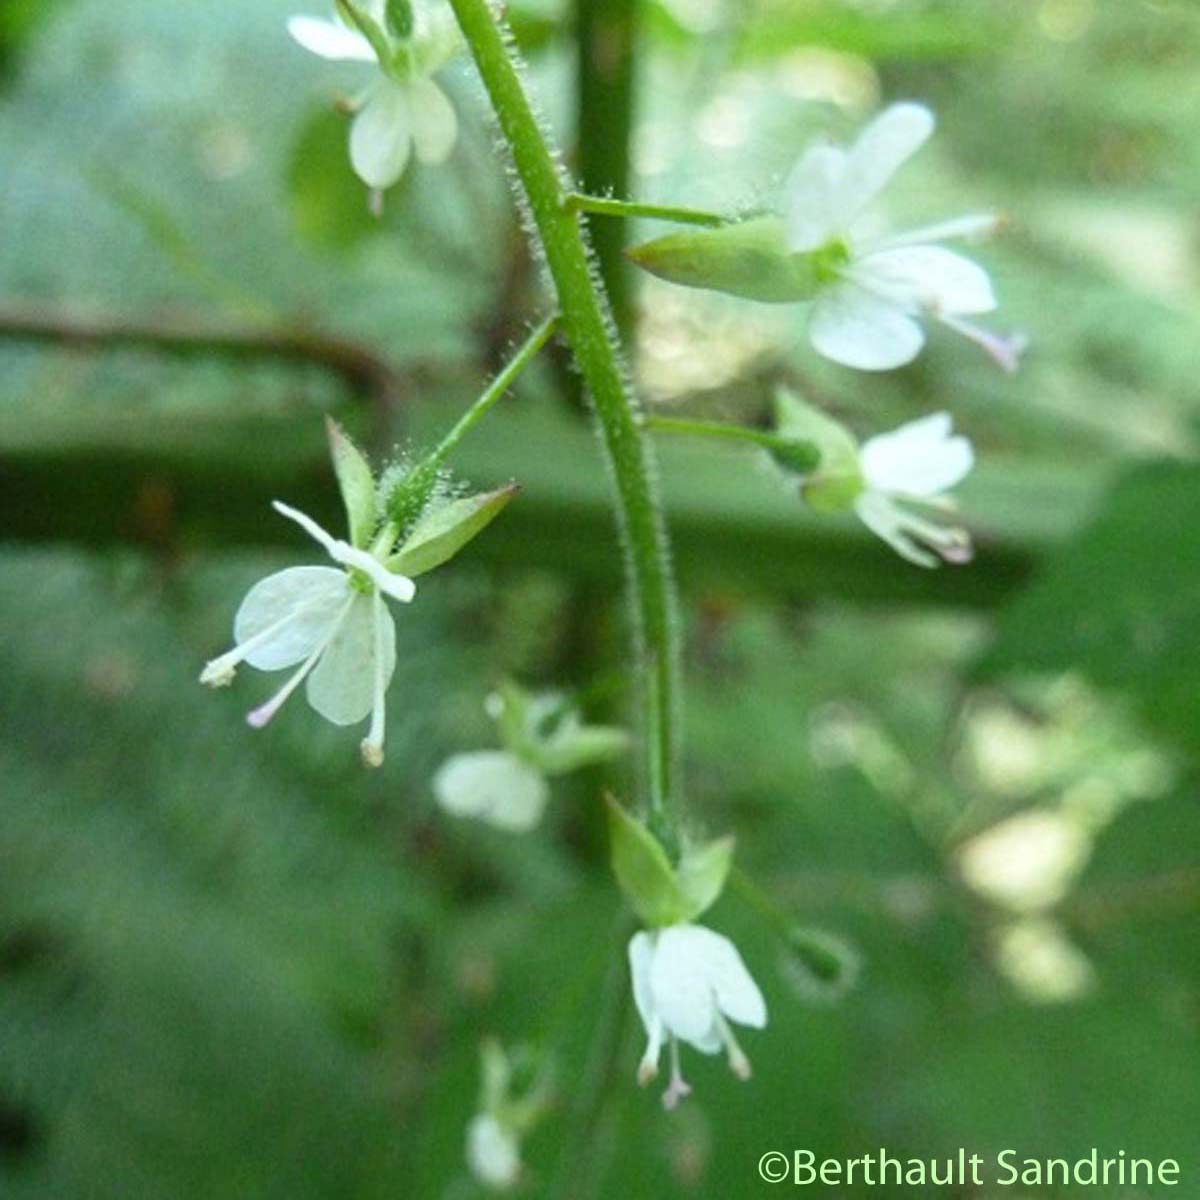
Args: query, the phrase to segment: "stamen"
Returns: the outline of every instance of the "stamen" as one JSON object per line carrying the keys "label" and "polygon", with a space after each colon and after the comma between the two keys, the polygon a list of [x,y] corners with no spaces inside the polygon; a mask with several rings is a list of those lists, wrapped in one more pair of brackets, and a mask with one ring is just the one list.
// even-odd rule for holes
{"label": "stamen", "polygon": [[977,345],[1008,374],[1015,373],[1020,365],[1020,357],[1029,346],[1029,339],[1025,334],[1017,332],[1006,336],[993,333],[959,317],[943,314],[936,314],[938,320]]}
{"label": "stamen", "polygon": [[873,239],[859,249],[859,254],[865,254],[917,245],[933,244],[952,239],[979,240],[995,235],[1005,226],[1007,220],[999,214],[986,213],[968,215],[908,231]]}
{"label": "stamen", "polygon": [[739,1080],[745,1081],[752,1077],[752,1069],[749,1061],[724,1017],[719,1015],[717,1019],[718,1029],[726,1049],[729,1066],[732,1072]]}
{"label": "stamen", "polygon": [[337,559],[334,548],[339,543],[319,525],[307,515],[276,500],[271,503],[277,512],[298,524],[334,558]]}
{"label": "stamen", "polygon": [[678,1105],[679,1101],[685,1098],[691,1094],[691,1088],[683,1078],[681,1073],[678,1040],[671,1036],[669,1049],[671,1066],[671,1072],[668,1086],[662,1097],[662,1102],[665,1109],[671,1111]]}
{"label": "stamen", "polygon": [[343,565],[354,567],[366,574],[379,589],[398,601],[406,603],[411,601],[415,594],[415,585],[410,578],[390,572],[381,562],[368,552],[353,547],[342,541],[335,541],[329,551],[332,558]]}
{"label": "stamen", "polygon": [[381,594],[376,591],[372,597],[374,676],[374,691],[371,724],[367,735],[360,747],[364,765],[374,768],[380,767],[384,760],[383,748],[385,732],[385,700],[386,684],[384,666],[384,620],[386,615]]}
{"label": "stamen", "polygon": [[311,605],[300,604],[287,614],[223,655],[207,663],[199,677],[199,682],[212,687],[226,686],[231,683],[235,675],[235,669],[253,649],[267,640],[293,621]]}
{"label": "stamen", "polygon": [[354,601],[353,596],[343,607],[336,620],[332,622],[328,633],[279,691],[267,702],[247,714],[247,721],[253,728],[262,728],[271,720],[302,681],[309,674],[340,629]]}
{"label": "stamen", "polygon": [[369,189],[368,196],[368,209],[371,215],[376,219],[381,219],[384,212],[384,193],[382,189]]}
{"label": "stamen", "polygon": [[640,1086],[646,1086],[657,1076],[662,1040],[662,1029],[659,1023],[655,1022],[651,1028],[646,1049],[638,1068],[637,1079]]}

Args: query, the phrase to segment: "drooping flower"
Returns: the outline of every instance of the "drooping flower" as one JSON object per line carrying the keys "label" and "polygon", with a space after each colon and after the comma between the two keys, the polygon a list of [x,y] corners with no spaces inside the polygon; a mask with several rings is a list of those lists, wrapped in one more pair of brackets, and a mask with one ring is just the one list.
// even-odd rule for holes
{"label": "drooping flower", "polygon": [[628,951],[635,1003],[647,1035],[647,1045],[637,1076],[643,1086],[656,1076],[664,1041],[670,1056],[670,1079],[662,1101],[669,1110],[691,1092],[681,1073],[678,1042],[682,1041],[709,1055],[725,1049],[732,1072],[742,1080],[751,1075],[750,1064],[730,1028],[730,1022],[753,1028],[764,1028],[768,1020],[764,998],[731,940],[697,924],[683,923],[636,933],[630,941]]}
{"label": "drooping flower", "polygon": [[818,283],[807,330],[817,352],[844,365],[871,371],[892,369],[912,361],[926,342],[920,319],[933,319],[974,341],[1005,370],[1015,371],[1025,338],[997,336],[969,319],[994,310],[997,304],[987,273],[973,261],[938,244],[951,238],[975,238],[994,231],[999,222],[993,215],[969,215],[903,233],[879,236],[872,233],[868,209],[896,172],[930,137],[936,124],[932,112],[918,103],[899,103],[886,108],[862,132],[850,148],[818,143],[805,152],[790,174],[785,186],[787,247],[793,254],[811,255]]}
{"label": "drooping flower", "polygon": [[467,1161],[472,1174],[483,1184],[496,1190],[509,1190],[516,1184],[522,1169],[519,1143],[514,1131],[504,1126],[494,1114],[483,1112],[472,1118],[467,1130]]}
{"label": "drooping flower", "polygon": [[372,38],[340,21],[300,15],[289,18],[287,30],[298,44],[324,59],[375,63],[380,73],[358,102],[349,137],[350,160],[356,173],[377,196],[400,179],[414,150],[419,161],[435,165],[447,160],[457,140],[457,117],[449,98],[431,76],[452,56],[458,42],[449,30],[431,24],[417,11],[411,35],[400,39],[389,33],[382,0],[369,0],[359,8],[373,32]]}
{"label": "drooping flower", "polygon": [[936,567],[939,558],[952,563],[966,563],[973,556],[969,533],[961,527],[943,524],[912,511],[913,506],[945,512],[954,505],[947,493],[965,478],[975,462],[970,440],[953,434],[950,414],[941,412],[905,424],[889,433],[869,438],[859,449],[859,465],[864,487],[853,503],[856,513],[866,526],[910,562],[927,567]]}
{"label": "drooping flower", "polygon": [[247,721],[256,728],[264,727],[303,681],[310,706],[335,725],[352,725],[371,717],[368,733],[361,746],[365,763],[377,767],[383,760],[385,694],[395,668],[395,625],[382,597],[406,603],[416,594],[412,579],[392,572],[371,553],[334,538],[308,516],[277,501],[274,509],[301,526],[341,568],[310,566],[288,568],[261,579],[246,595],[234,619],[235,648],[206,664],[199,680],[214,687],[229,684],[242,661],[263,672],[297,668],[270,700],[248,713]]}
{"label": "drooping flower", "polygon": [[615,757],[628,747],[628,734],[615,727],[585,724],[575,706],[561,692],[530,693],[508,680],[485,700],[485,709],[498,725],[505,749],[473,751],[452,755],[436,772],[431,785],[441,808],[455,816],[479,819],[510,832],[524,832],[538,825],[550,796],[550,778]]}
{"label": "drooping flower", "polygon": [[549,797],[549,785],[544,775],[536,768],[507,750],[481,750],[453,755],[436,772],[432,784],[436,798],[445,811],[455,816],[479,819],[511,832],[523,832],[535,827],[540,821]]}

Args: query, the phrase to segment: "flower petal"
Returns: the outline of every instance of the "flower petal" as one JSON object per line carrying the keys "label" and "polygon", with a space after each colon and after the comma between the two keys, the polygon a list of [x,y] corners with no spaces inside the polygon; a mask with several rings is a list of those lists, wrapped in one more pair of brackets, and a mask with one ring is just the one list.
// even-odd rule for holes
{"label": "flower petal", "polygon": [[301,15],[288,18],[287,29],[294,40],[305,49],[325,59],[375,62],[376,57],[367,39],[360,33],[333,21]]}
{"label": "flower petal", "polygon": [[383,190],[391,186],[401,177],[408,160],[412,134],[407,87],[386,80],[377,87],[352,124],[350,136],[350,156],[355,172],[370,188]]}
{"label": "flower petal", "polygon": [[821,293],[813,304],[808,327],[810,340],[817,351],[832,360],[857,369],[875,371],[892,369],[913,361],[924,344],[924,334],[919,325],[899,306],[847,282],[834,285]]}
{"label": "flower petal", "polygon": [[843,229],[845,215],[841,207],[841,192],[846,163],[845,152],[831,145],[816,145],[807,150],[790,173],[785,184],[787,237],[788,247],[795,252],[808,252],[820,248]]}
{"label": "flower petal", "polygon": [[659,931],[650,973],[651,993],[654,1007],[668,1032],[709,1054],[720,1045],[719,1037],[714,1047],[713,1039],[718,1013],[717,1000],[705,972],[704,939],[694,937],[700,927],[680,924]]}
{"label": "flower petal", "polygon": [[692,952],[701,962],[703,972],[715,996],[720,1011],[729,1019],[737,1023],[755,1028],[763,1028],[767,1020],[766,1006],[762,994],[746,967],[740,954],[731,940],[702,926],[690,926],[689,933],[692,943]]}
{"label": "flower petal", "polygon": [[860,468],[868,487],[885,492],[918,497],[932,497],[945,492],[957,485],[970,471],[974,463],[973,447],[967,437],[951,435],[951,416],[942,411],[906,424],[891,432],[868,439],[860,449]]}
{"label": "flower petal", "polygon": [[548,785],[540,772],[507,751],[483,750],[452,756],[436,773],[432,785],[438,801],[445,810],[457,816],[480,818],[502,829],[518,832],[533,828],[540,820],[549,797]]}
{"label": "flower petal", "polygon": [[897,248],[869,254],[854,262],[855,273],[870,280],[872,285],[912,310],[924,310],[934,315],[949,314],[979,314],[996,309],[996,300],[987,272],[971,259],[938,246],[922,245]]}
{"label": "flower petal", "polygon": [[242,601],[234,620],[234,641],[240,645],[275,625],[280,628],[246,654],[245,661],[255,668],[267,671],[278,670],[297,664],[307,657],[327,635],[348,597],[348,580],[343,572],[332,567],[302,566],[286,569],[268,576],[253,586]]}
{"label": "flower petal", "polygon": [[491,1113],[479,1113],[470,1121],[467,1132],[467,1161],[475,1178],[494,1189],[507,1190],[517,1181],[521,1170],[519,1147],[515,1136],[501,1125]]}
{"label": "flower petal", "polygon": [[639,931],[632,936],[628,948],[628,956],[635,1004],[648,1037],[654,1039],[656,1028],[661,1038],[661,1024],[654,1006],[650,980],[651,964],[653,960],[655,940],[654,935],[646,931]]}
{"label": "flower petal", "polygon": [[[375,629],[372,597],[360,593],[355,595],[352,605],[307,682],[306,694],[310,705],[323,717],[335,724],[348,725],[364,720],[372,711],[375,685]],[[382,639],[384,654],[384,688],[389,683],[395,668],[395,625],[390,613],[384,608],[382,615]]]}
{"label": "flower petal", "polygon": [[843,226],[870,204],[898,170],[930,138],[935,126],[935,119],[929,109],[919,104],[906,102],[890,106],[877,116],[861,133],[849,152],[842,181],[840,202],[843,207]]}
{"label": "flower petal", "polygon": [[449,157],[457,140],[458,122],[453,104],[440,86],[429,78],[419,77],[408,85],[413,141],[416,153],[422,163],[439,164]]}

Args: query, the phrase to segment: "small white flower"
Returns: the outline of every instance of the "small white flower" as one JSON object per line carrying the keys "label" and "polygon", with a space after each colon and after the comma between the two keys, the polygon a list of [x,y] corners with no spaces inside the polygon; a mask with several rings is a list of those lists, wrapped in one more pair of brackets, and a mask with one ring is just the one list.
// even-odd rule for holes
{"label": "small white flower", "polygon": [[[413,149],[421,162],[438,165],[449,157],[457,138],[457,116],[447,95],[406,49],[409,43],[396,46],[393,62],[380,62],[369,40],[360,31],[350,29],[338,21],[304,16],[291,16],[286,27],[299,45],[324,59],[375,62],[380,68],[379,78],[369,87],[350,129],[349,150],[353,169],[368,187],[379,194],[397,182],[403,173]],[[383,29],[383,5],[376,0],[362,7]],[[410,42],[419,44],[422,34],[419,26]],[[432,69],[441,65],[436,55]]]}
{"label": "small white flower", "polygon": [[466,1155],[469,1168],[478,1181],[497,1190],[508,1190],[516,1183],[521,1171],[520,1149],[516,1135],[505,1127],[494,1115],[485,1112],[475,1116],[468,1125]]}
{"label": "small white flower", "polygon": [[753,1028],[764,1028],[768,1020],[764,999],[731,940],[695,924],[679,924],[658,930],[637,932],[630,941],[628,950],[635,1002],[649,1041],[637,1075],[643,1086],[656,1076],[663,1042],[668,1041],[672,1076],[663,1097],[664,1107],[672,1108],[691,1091],[680,1072],[678,1043],[681,1039],[707,1055],[725,1049],[731,1070],[741,1079],[750,1078],[750,1064],[730,1029],[729,1021]]}
{"label": "small white flower", "polygon": [[385,693],[395,668],[395,626],[382,595],[404,603],[412,600],[416,588],[409,578],[391,573],[374,555],[334,538],[304,514],[275,501],[275,509],[304,528],[343,569],[317,566],[291,567],[262,579],[247,593],[234,619],[235,649],[207,663],[199,681],[217,687],[231,682],[237,666],[244,661],[258,670],[273,671],[300,665],[271,699],[248,714],[247,721],[256,728],[264,726],[305,679],[308,703],[324,718],[338,725],[352,725],[371,717],[370,729],[361,746],[365,763],[377,767],[383,760]]}
{"label": "small white flower", "polygon": [[1025,339],[1000,337],[966,319],[995,309],[996,301],[987,273],[974,262],[935,243],[955,237],[977,237],[994,231],[999,221],[992,215],[971,215],[905,233],[882,237],[872,236],[861,218],[897,170],[930,138],[936,122],[930,110],[914,102],[892,105],[875,118],[848,149],[823,143],[809,148],[792,171],[785,186],[788,246],[794,252],[815,255],[820,284],[809,319],[809,336],[817,352],[847,366],[877,372],[910,363],[924,346],[925,334],[917,318],[930,317],[973,340],[1007,371],[1015,370]]}
{"label": "small white flower", "polygon": [[950,414],[942,412],[904,424],[892,432],[868,439],[859,450],[859,466],[864,486],[854,503],[856,513],[868,528],[906,559],[921,566],[935,567],[939,557],[954,564],[969,561],[971,554],[970,534],[960,527],[942,525],[912,513],[902,506],[906,503],[946,510],[954,502],[945,494],[966,476],[975,462],[970,440],[953,434]]}
{"label": "small white flower", "polygon": [[549,797],[549,783],[540,771],[511,752],[499,750],[483,750],[453,755],[436,772],[432,785],[436,798],[444,809],[455,816],[478,818],[510,832],[524,832],[535,827],[540,821]]}

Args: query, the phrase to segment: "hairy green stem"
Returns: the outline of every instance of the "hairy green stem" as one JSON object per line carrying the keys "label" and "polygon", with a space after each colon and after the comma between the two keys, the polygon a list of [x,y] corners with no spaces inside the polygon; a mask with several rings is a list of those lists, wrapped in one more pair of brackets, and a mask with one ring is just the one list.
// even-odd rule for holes
{"label": "hairy green stem", "polygon": [[670,821],[675,804],[680,728],[675,588],[671,575],[668,542],[659,505],[651,450],[640,426],[635,400],[629,389],[603,291],[593,272],[579,218],[563,204],[569,189],[523,87],[519,71],[510,54],[511,37],[486,0],[451,0],[451,4],[489,95],[529,207],[558,296],[563,331],[591,396],[615,486],[618,523],[627,547],[628,577],[634,616],[634,649],[644,712],[645,771],[649,810],[659,826]]}
{"label": "hairy green stem", "polygon": [[631,217],[642,217],[683,224],[716,227],[732,223],[730,218],[711,212],[680,206],[663,205],[589,195],[573,191],[564,199],[564,205],[570,210],[622,218]]}
{"label": "hairy green stem", "polygon": [[559,319],[557,314],[542,322],[530,335],[510,361],[446,435],[430,455],[427,462],[441,465],[461,440],[506,393],[525,368],[545,345],[553,334],[558,325]]}

